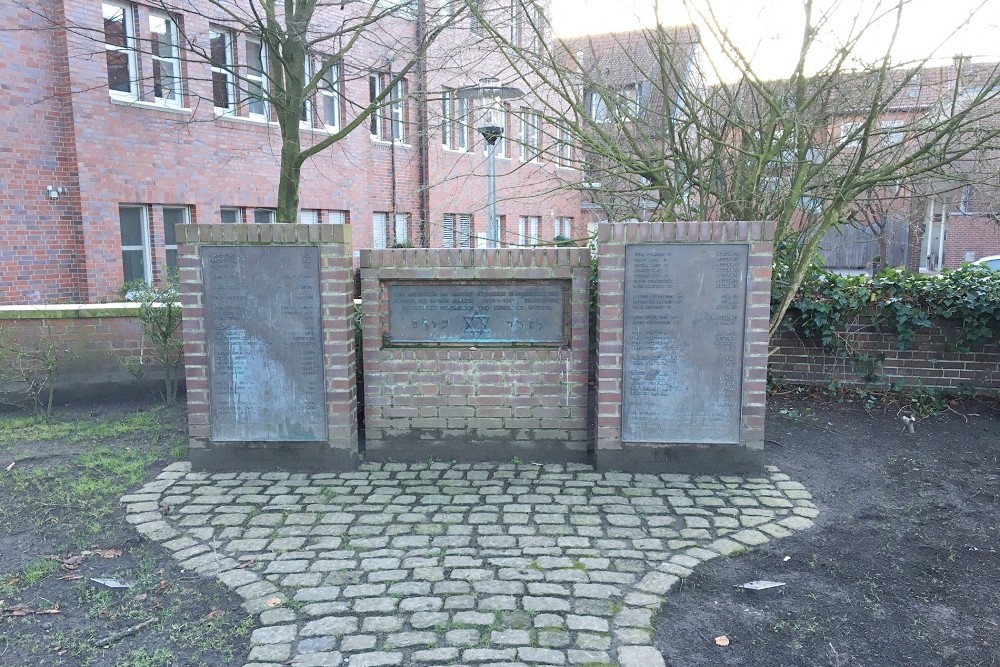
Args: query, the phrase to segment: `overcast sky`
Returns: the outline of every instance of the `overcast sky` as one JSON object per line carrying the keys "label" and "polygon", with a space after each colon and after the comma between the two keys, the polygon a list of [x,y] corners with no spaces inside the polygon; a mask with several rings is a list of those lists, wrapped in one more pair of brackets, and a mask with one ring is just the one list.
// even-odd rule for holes
{"label": "overcast sky", "polygon": [[[1000,0],[907,0],[903,22],[893,53],[896,62],[917,60],[933,54],[941,58],[950,58],[958,54],[993,60],[1000,58]],[[709,3],[718,18],[744,52],[755,56],[755,69],[767,78],[787,75],[801,38],[804,17],[803,0],[693,0],[702,7]],[[557,34],[563,36],[625,30],[654,24],[654,0],[552,0],[553,23]],[[816,5],[822,8],[836,7],[829,28],[820,36],[826,49],[837,49],[850,29],[851,21],[860,16],[867,21],[876,13],[895,7],[896,0],[816,0]],[[859,51],[862,58],[871,59],[883,53],[892,29],[892,22],[884,19]],[[661,21],[666,25],[687,24],[691,22],[681,0],[659,0]],[[960,28],[972,12],[977,12],[969,24]]]}

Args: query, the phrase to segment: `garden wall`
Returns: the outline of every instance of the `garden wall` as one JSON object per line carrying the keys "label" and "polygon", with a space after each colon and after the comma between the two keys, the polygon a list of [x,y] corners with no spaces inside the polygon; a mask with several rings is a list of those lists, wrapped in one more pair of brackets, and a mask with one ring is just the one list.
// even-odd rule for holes
{"label": "garden wall", "polygon": [[769,371],[772,379],[793,384],[809,384],[826,385],[832,382],[856,384],[866,383],[866,377],[870,372],[874,386],[887,388],[893,384],[912,387],[929,387],[960,390],[1000,391],[1000,347],[996,344],[975,345],[966,354],[951,350],[951,342],[957,339],[956,327],[947,322],[940,322],[916,335],[911,350],[898,350],[896,335],[876,329],[870,321],[862,320],[857,326],[844,334],[843,340],[850,353],[836,354],[822,347],[818,340],[806,339],[785,331],[770,341]]}
{"label": "garden wall", "polygon": [[[126,370],[124,360],[149,358],[148,342],[144,341],[138,317],[139,305],[130,303],[86,305],[73,304],[40,306],[0,306],[0,328],[13,332],[17,341],[27,349],[37,349],[43,339],[53,340],[58,349],[58,375],[56,386],[60,401],[77,401],[83,398],[95,399],[107,396],[134,394],[137,390],[153,392],[161,390],[162,371],[151,371],[143,381],[137,379]],[[8,392],[17,388],[0,385],[0,392]]]}

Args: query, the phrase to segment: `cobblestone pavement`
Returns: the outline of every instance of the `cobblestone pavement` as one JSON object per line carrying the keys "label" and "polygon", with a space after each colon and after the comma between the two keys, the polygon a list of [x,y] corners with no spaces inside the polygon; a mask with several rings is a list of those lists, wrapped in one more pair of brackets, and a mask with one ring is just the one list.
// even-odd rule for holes
{"label": "cobblestone pavement", "polygon": [[260,617],[246,665],[255,667],[386,666],[390,665],[526,667],[542,665],[619,665],[623,667],[663,667],[663,658],[652,646],[653,618],[667,591],[701,562],[733,554],[809,527],[818,512],[805,488],[772,468],[761,478],[599,473],[584,465],[474,464],[366,464],[359,472],[311,475],[282,473],[195,474],[183,463],[169,466],[157,479],[123,499],[129,520],[143,536],[161,543],[187,569],[218,578],[244,598],[247,611]]}

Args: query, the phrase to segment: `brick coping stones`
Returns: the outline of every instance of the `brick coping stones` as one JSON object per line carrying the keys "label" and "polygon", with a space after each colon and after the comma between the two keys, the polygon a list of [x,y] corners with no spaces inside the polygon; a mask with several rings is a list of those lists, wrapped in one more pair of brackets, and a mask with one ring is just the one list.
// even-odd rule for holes
{"label": "brick coping stones", "polygon": [[171,464],[158,478],[123,498],[128,520],[144,537],[161,543],[184,568],[221,580],[245,600],[244,608],[259,619],[245,667],[420,665],[577,665],[608,662],[623,667],[654,667],[665,663],[652,645],[654,617],[668,591],[700,563],[744,550],[810,527],[819,512],[806,489],[772,467],[759,477],[600,473],[585,465],[403,463],[363,464],[357,472],[311,474],[279,472],[215,474],[192,472],[188,463]]}

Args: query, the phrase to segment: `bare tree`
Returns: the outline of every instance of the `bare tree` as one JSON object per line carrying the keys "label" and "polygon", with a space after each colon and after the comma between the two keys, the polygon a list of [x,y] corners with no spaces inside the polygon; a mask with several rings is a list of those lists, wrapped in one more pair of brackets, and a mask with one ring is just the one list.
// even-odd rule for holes
{"label": "bare tree", "polygon": [[[931,55],[917,62],[896,63],[892,56],[908,0],[883,0],[868,6],[850,20],[834,49],[827,48],[837,3],[822,10],[814,0],[800,0],[801,34],[790,75],[782,79],[764,79],[706,0],[686,0],[690,16],[702,29],[657,27],[636,32],[563,41],[533,58],[499,31],[491,33],[518,72],[538,77],[558,100],[547,107],[548,123],[571,133],[580,148],[584,189],[614,217],[667,220],[776,220],[776,282],[784,291],[782,303],[772,312],[771,332],[776,331],[827,231],[860,219],[863,207],[891,192],[927,193],[941,187],[958,188],[985,173],[983,162],[993,158],[1000,131],[995,115],[1000,108],[1000,70],[997,65],[959,61],[947,68],[931,69]],[[886,36],[880,56],[862,61],[861,45],[877,32]],[[710,39],[721,47],[722,61],[707,59],[696,43]],[[723,67],[737,74],[720,83]],[[951,74],[931,81],[934,72]],[[531,7],[532,0],[514,0]]]}
{"label": "bare tree", "polygon": [[[220,106],[220,97],[231,111],[250,109],[265,121],[276,124],[280,140],[276,214],[277,222],[295,222],[298,216],[300,175],[304,163],[375,117],[389,124],[388,110],[412,93],[401,85],[412,70],[423,65],[426,54],[439,35],[462,15],[451,6],[428,11],[427,0],[150,0],[145,4],[165,20],[162,30],[139,38],[127,28],[134,20],[121,5],[106,6],[102,27],[69,20],[62,26],[25,0],[14,1],[95,46],[91,55],[107,56],[109,84],[123,90],[154,90],[157,97],[181,90],[193,102]],[[317,101],[322,91],[340,95],[339,86],[351,77],[364,76],[384,68],[385,74],[364,103],[343,97],[343,120],[323,137],[304,146],[299,134],[304,124],[320,112]],[[233,36],[253,40],[246,63],[233,58]],[[184,80],[207,82],[213,94],[199,99],[192,86],[181,84],[182,70]],[[141,71],[134,64],[136,52],[153,54],[153,71]],[[186,25],[210,26],[208,30],[187,29]]]}

